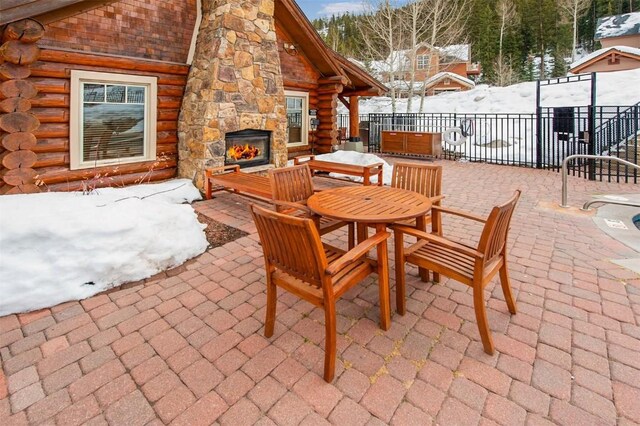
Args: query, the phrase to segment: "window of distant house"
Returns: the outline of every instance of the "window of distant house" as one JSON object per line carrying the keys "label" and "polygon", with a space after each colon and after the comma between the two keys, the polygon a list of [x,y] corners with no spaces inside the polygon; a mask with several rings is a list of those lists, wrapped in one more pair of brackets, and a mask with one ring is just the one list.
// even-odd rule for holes
{"label": "window of distant house", "polygon": [[157,97],[157,79],[153,77],[113,74],[73,70],[71,74],[71,112],[70,121],[71,129],[70,140],[71,146],[70,155],[71,169],[77,169],[154,160],[156,156],[156,119]]}
{"label": "window of distant house", "polygon": [[428,55],[418,55],[416,59],[417,59],[417,68],[420,69],[427,69],[429,64],[429,59]]}
{"label": "window of distant house", "polygon": [[308,114],[308,92],[285,91],[285,96],[287,119],[288,138],[287,143],[288,146],[308,145],[308,125],[309,121]]}

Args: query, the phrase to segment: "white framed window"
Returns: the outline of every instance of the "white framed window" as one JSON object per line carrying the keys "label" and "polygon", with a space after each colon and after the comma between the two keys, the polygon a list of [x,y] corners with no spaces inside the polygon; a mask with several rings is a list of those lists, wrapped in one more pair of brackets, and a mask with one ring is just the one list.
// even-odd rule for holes
{"label": "white framed window", "polygon": [[285,99],[287,118],[287,123],[288,135],[287,146],[300,146],[308,144],[308,139],[309,119],[308,115],[309,105],[309,96],[308,92],[289,91],[285,91]]}
{"label": "white framed window", "polygon": [[418,55],[416,58],[417,64],[417,68],[420,69],[427,69],[429,64],[429,56],[427,55]]}
{"label": "white framed window", "polygon": [[152,160],[156,160],[157,93],[157,77],[71,70],[70,161],[72,170],[108,165],[132,163]]}

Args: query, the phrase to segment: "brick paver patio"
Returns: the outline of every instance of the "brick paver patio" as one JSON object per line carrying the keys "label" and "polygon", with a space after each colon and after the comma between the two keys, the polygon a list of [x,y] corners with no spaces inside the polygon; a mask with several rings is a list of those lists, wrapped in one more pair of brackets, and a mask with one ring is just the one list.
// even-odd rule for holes
{"label": "brick paver patio", "polygon": [[[322,311],[285,293],[280,296],[275,337],[263,338],[265,291],[262,254],[247,209],[248,199],[227,194],[197,205],[197,209],[217,220],[248,231],[251,235],[210,251],[176,269],[127,288],[32,313],[0,317],[0,424],[117,425],[172,424],[182,425],[303,424],[541,424],[640,424],[640,276],[609,261],[640,255],[601,232],[589,216],[554,208],[560,197],[560,175],[551,172],[468,163],[443,162],[445,205],[486,214],[495,202],[506,199],[516,187],[524,190],[510,232],[510,268],[519,314],[510,317],[499,285],[491,284],[487,292],[490,322],[497,351],[493,357],[482,352],[469,289],[449,279],[438,285],[419,281],[415,269],[408,268],[408,313],[403,317],[394,314],[390,331],[379,330],[376,279],[371,277],[338,302],[338,366],[333,384],[322,381],[324,327]],[[570,177],[570,203],[577,207],[594,193],[638,192],[634,185],[596,183]],[[444,232],[472,240],[480,231],[476,225],[446,219]],[[335,234],[344,243],[347,236]]]}

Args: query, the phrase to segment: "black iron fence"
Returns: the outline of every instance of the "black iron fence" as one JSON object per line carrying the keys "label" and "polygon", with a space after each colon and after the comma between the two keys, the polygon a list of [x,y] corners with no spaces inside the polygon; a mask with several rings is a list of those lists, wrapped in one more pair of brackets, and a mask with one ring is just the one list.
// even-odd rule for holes
{"label": "black iron fence", "polygon": [[[452,128],[464,127],[465,141],[453,140],[461,144],[456,146],[443,142],[443,157],[449,159],[464,159],[471,161],[540,168],[560,171],[563,159],[572,154],[590,154],[613,155],[638,165],[638,136],[640,132],[640,103],[633,106],[573,107],[540,107],[537,114],[506,113],[502,114],[452,113],[400,114],[371,114],[360,117],[362,135],[364,127],[368,128],[367,146],[369,152],[380,152],[382,131],[404,131],[441,133]],[[638,170],[592,160],[575,162],[571,167],[571,174],[592,179],[615,181],[638,182]],[[348,115],[340,115],[338,123],[348,131]]]}

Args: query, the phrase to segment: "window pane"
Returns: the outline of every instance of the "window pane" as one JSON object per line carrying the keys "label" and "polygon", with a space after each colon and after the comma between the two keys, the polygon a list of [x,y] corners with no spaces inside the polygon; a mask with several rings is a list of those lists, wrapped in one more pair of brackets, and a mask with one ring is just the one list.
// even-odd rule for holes
{"label": "window pane", "polygon": [[306,115],[303,109],[304,102],[304,98],[293,96],[286,97],[287,115],[288,139],[288,144],[299,144],[303,142],[303,121]]}
{"label": "window pane", "polygon": [[93,84],[85,83],[83,86],[83,98],[84,102],[104,102],[105,92],[105,86],[102,84]]}
{"label": "window pane", "polygon": [[134,103],[143,104],[145,99],[145,87],[141,86],[127,86],[127,103]]}
{"label": "window pane", "polygon": [[107,85],[106,101],[110,103],[124,103],[125,101],[126,87],[121,85]]}
{"label": "window pane", "polygon": [[[99,160],[138,157],[144,155],[144,105],[118,104],[96,104],[84,103],[82,128],[83,132],[83,161],[95,161]],[[110,86],[114,87],[125,87],[123,86]]]}

